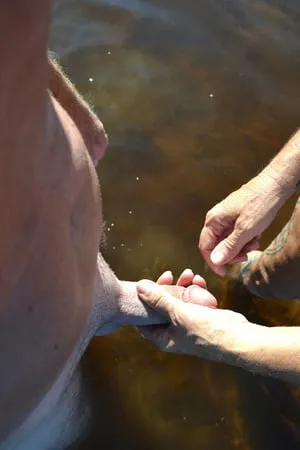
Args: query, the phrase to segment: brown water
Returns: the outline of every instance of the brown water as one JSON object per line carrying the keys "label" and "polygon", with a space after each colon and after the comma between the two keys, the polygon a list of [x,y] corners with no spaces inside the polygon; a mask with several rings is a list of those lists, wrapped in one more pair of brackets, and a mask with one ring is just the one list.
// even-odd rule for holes
{"label": "brown water", "polygon": [[[120,278],[134,280],[144,276],[155,277],[168,267],[177,274],[186,266],[206,275],[210,288],[223,304],[247,312],[250,318],[269,323],[300,324],[299,306],[279,302],[264,302],[252,299],[207,271],[197,249],[198,236],[207,210],[217,202],[252,176],[276,153],[299,124],[300,102],[300,0],[139,0],[60,0],[55,6],[51,47],[62,57],[61,61],[80,90],[91,100],[110,133],[111,146],[99,170],[103,191],[107,236],[106,257]],[[140,339],[134,330],[130,329],[93,341],[86,358],[95,406],[95,427],[81,449],[144,449],[167,450],[292,449],[297,448],[297,427],[300,422],[299,391],[281,383],[263,379],[226,366],[187,357],[164,355]],[[268,243],[286,220],[293,205],[289,203],[265,236],[263,244]]]}

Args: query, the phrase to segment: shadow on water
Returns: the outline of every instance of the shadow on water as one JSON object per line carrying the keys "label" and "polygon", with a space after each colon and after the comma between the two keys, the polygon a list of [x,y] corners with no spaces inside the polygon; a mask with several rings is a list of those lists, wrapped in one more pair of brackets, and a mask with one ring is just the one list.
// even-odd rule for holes
{"label": "shadow on water", "polygon": [[[299,1],[259,0],[205,0],[201,1],[163,0],[60,0],[55,5],[51,47],[58,53],[65,68],[78,87],[90,100],[109,131],[111,146],[98,171],[103,192],[107,237],[105,256],[121,279],[138,279],[144,276],[155,277],[168,267],[177,274],[186,266],[206,275],[210,288],[224,305],[242,310],[258,320],[297,324],[296,307],[276,302],[262,303],[248,297],[207,271],[197,251],[197,240],[205,214],[209,208],[256,173],[279,149],[299,124],[300,96],[299,78],[300,72],[300,5]],[[162,354],[141,339],[134,330],[123,330],[109,337],[94,339],[85,357],[95,410],[95,425],[83,449],[98,449],[103,441],[111,449],[197,449],[295,449],[299,416],[297,399],[299,394],[297,389],[225,366],[192,358]],[[288,203],[264,238],[264,245],[270,241],[286,220],[293,206]]]}

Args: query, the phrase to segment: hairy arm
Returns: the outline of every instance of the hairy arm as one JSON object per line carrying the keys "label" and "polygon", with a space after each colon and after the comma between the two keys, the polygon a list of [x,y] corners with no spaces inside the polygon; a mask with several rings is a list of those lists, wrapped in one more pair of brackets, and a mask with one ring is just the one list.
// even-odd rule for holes
{"label": "hairy arm", "polygon": [[295,384],[300,384],[300,327],[270,327],[270,328],[248,323],[248,326],[240,329],[235,345],[229,346],[229,353],[228,362],[234,362],[234,364],[248,370],[265,375],[276,377]]}
{"label": "hairy arm", "polygon": [[300,130],[298,130],[291,138],[279,153],[275,157],[266,168],[265,171],[273,177],[274,179],[283,189],[291,194],[294,192],[300,181]]}
{"label": "hairy arm", "polygon": [[250,322],[241,314],[228,310],[206,308],[202,306],[180,301],[153,283],[141,281],[137,287],[139,296],[145,303],[156,311],[168,318],[170,322],[169,326],[148,329],[144,327],[142,334],[157,344],[160,349],[164,351],[189,354],[234,365],[254,372],[279,378],[300,385],[300,327],[264,327]]}
{"label": "hairy arm", "polygon": [[247,260],[246,255],[249,251],[259,248],[259,236],[269,226],[284,203],[293,193],[298,185],[300,177],[300,131],[298,131],[262,172],[228,196],[209,211],[206,216],[205,223],[200,235],[199,246],[203,256],[209,266],[218,274],[225,275],[225,265]]}

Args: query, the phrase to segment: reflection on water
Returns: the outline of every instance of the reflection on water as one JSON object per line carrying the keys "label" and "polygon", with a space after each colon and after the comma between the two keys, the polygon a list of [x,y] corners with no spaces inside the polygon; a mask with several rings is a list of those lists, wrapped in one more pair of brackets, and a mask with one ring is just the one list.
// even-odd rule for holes
{"label": "reflection on water", "polygon": [[[300,68],[300,4],[298,0],[283,1],[277,0],[186,0],[60,0],[55,5],[51,47],[62,57],[62,62],[80,90],[90,99],[109,131],[111,143],[108,153],[99,170],[103,191],[108,240],[105,252],[107,259],[122,279],[138,279],[146,275],[154,277],[167,267],[177,273],[186,266],[204,274],[206,270],[197,250],[197,240],[206,210],[254,174],[267,162],[299,124],[300,96],[299,80]],[[293,449],[300,414],[297,409],[297,389],[290,395],[291,388],[224,366],[191,358],[163,355],[141,340],[133,330],[124,330],[111,336],[94,340],[85,359],[91,371],[96,425],[84,449],[97,449],[102,438],[109,443],[109,449],[197,449]],[[226,306],[240,308],[258,320],[273,323],[298,323],[298,307],[295,303],[290,310],[283,302],[269,303],[249,298],[210,273],[206,273],[210,288]],[[291,202],[284,209],[263,240],[265,245],[282,226],[291,210]]]}

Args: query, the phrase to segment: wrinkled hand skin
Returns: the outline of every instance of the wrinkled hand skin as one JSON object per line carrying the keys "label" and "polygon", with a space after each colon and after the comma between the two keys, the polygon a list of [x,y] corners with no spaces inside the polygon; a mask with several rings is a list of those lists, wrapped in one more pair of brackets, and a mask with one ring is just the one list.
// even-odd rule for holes
{"label": "wrinkled hand skin", "polygon": [[233,343],[239,334],[241,329],[245,332],[249,323],[245,317],[240,314],[227,310],[220,310],[198,304],[182,302],[167,293],[159,286],[147,280],[143,280],[137,284],[137,290],[140,297],[145,303],[166,317],[170,323],[167,325],[163,325],[151,327],[139,327],[139,330],[143,336],[156,344],[160,350],[167,352],[182,353],[219,361],[225,361],[232,364],[235,356],[230,354],[230,350],[234,347]]}
{"label": "wrinkled hand skin", "polygon": [[226,265],[241,262],[247,260],[247,253],[258,248],[260,235],[270,224],[287,198],[287,194],[282,191],[281,187],[272,177],[269,172],[265,171],[231,194],[207,213],[204,226],[201,232],[199,243],[199,247],[203,257],[210,268],[218,274],[224,276],[226,272]]}
{"label": "wrinkled hand skin", "polygon": [[300,298],[300,199],[298,199],[292,216],[286,225],[266,250],[250,252],[248,256],[249,260],[241,265],[239,275],[239,279],[250,292],[259,297],[265,298],[288,299],[295,299]]}
{"label": "wrinkled hand skin", "polygon": [[[136,292],[137,283],[133,282],[116,280],[109,281],[110,274],[106,270],[106,280],[102,280],[98,303],[101,310],[101,325],[97,331],[97,335],[104,335],[112,332],[124,326],[130,325],[139,326],[164,324],[168,323],[168,319],[163,315],[141,302]],[[208,306],[216,309],[217,301],[213,295],[207,289],[206,281],[199,275],[195,275],[191,269],[185,269],[179,277],[176,285],[172,285],[174,281],[173,274],[169,271],[162,274],[156,282],[165,289],[164,290],[182,302]],[[106,263],[101,259],[98,266],[103,268],[99,272],[104,273]],[[111,293],[114,283],[119,286],[116,294]],[[103,296],[103,289],[108,293]]]}

